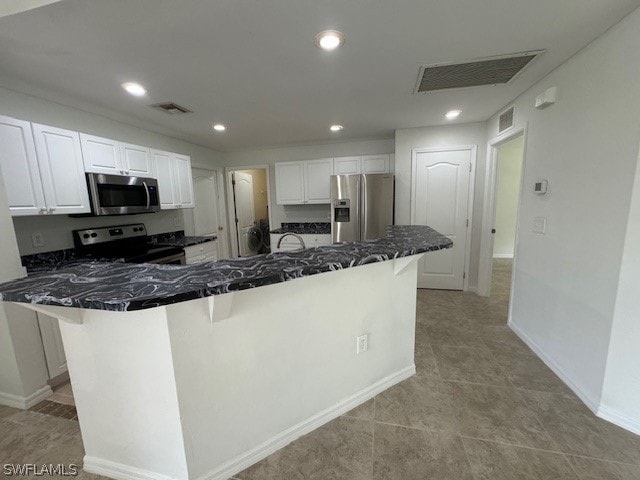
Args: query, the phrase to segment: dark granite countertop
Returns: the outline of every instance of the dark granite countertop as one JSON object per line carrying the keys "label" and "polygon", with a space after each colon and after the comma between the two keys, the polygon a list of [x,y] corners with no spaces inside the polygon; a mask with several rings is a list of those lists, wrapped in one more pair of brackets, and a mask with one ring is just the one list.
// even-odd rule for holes
{"label": "dark granite countertop", "polygon": [[325,234],[331,234],[331,226],[329,222],[299,222],[295,223],[282,223],[280,228],[272,230],[269,233],[276,234],[292,233],[301,234],[310,234],[314,235]]}
{"label": "dark granite countertop", "polygon": [[74,265],[61,269],[12,281],[0,285],[0,300],[5,301],[116,311],[127,311],[144,309],[283,282],[306,276],[358,266],[452,247],[453,242],[429,227],[423,226],[392,226],[386,237],[372,241],[323,246],[308,249],[259,255],[246,258],[203,263],[185,266],[94,262]]}

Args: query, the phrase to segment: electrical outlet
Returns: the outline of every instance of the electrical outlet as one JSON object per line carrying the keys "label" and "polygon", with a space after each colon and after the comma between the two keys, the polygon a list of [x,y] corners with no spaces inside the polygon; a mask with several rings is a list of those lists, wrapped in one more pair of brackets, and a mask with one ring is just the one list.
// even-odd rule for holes
{"label": "electrical outlet", "polygon": [[177,227],[180,226],[180,221],[178,217],[174,217],[173,219],[174,225],[175,226]]}
{"label": "electrical outlet", "polygon": [[43,247],[45,244],[43,234],[39,232],[34,232],[36,233],[32,233],[32,241],[33,247]]}
{"label": "electrical outlet", "polygon": [[357,337],[356,340],[356,353],[359,354],[368,350],[368,334],[364,334],[362,335]]}

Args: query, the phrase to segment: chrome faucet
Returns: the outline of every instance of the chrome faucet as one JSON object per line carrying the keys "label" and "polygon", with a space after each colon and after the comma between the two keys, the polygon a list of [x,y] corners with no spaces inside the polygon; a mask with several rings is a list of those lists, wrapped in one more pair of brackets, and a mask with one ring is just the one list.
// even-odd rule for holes
{"label": "chrome faucet", "polygon": [[297,234],[292,232],[288,232],[281,236],[279,240],[278,239],[277,247],[275,247],[279,249],[283,239],[288,236],[290,235],[296,237],[299,241],[301,245],[301,248],[304,249],[306,248],[304,241],[301,236]]}

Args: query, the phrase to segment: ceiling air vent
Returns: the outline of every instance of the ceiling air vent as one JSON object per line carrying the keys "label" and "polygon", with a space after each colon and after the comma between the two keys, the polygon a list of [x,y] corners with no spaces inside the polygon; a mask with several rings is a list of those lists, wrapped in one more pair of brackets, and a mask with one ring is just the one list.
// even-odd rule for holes
{"label": "ceiling air vent", "polygon": [[184,107],[172,102],[166,102],[162,103],[159,103],[151,105],[151,107],[172,115],[181,114],[192,113],[192,111]]}
{"label": "ceiling air vent", "polygon": [[434,91],[439,90],[459,88],[506,83],[510,81],[542,51],[530,51],[532,52],[516,53],[507,55],[483,58],[461,62],[421,66],[415,93]]}
{"label": "ceiling air vent", "polygon": [[505,131],[514,126],[514,107],[512,107],[502,113],[499,117],[499,128],[498,132],[501,133]]}

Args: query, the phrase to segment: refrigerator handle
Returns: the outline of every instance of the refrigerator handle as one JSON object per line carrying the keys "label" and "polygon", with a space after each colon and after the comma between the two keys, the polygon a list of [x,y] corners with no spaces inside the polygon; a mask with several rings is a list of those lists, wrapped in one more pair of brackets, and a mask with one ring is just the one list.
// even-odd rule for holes
{"label": "refrigerator handle", "polygon": [[359,179],[359,188],[360,206],[360,210],[359,241],[366,241],[365,234],[366,236],[367,226],[366,222],[367,220],[367,210],[366,187],[367,189],[366,181],[366,177],[362,174]]}

